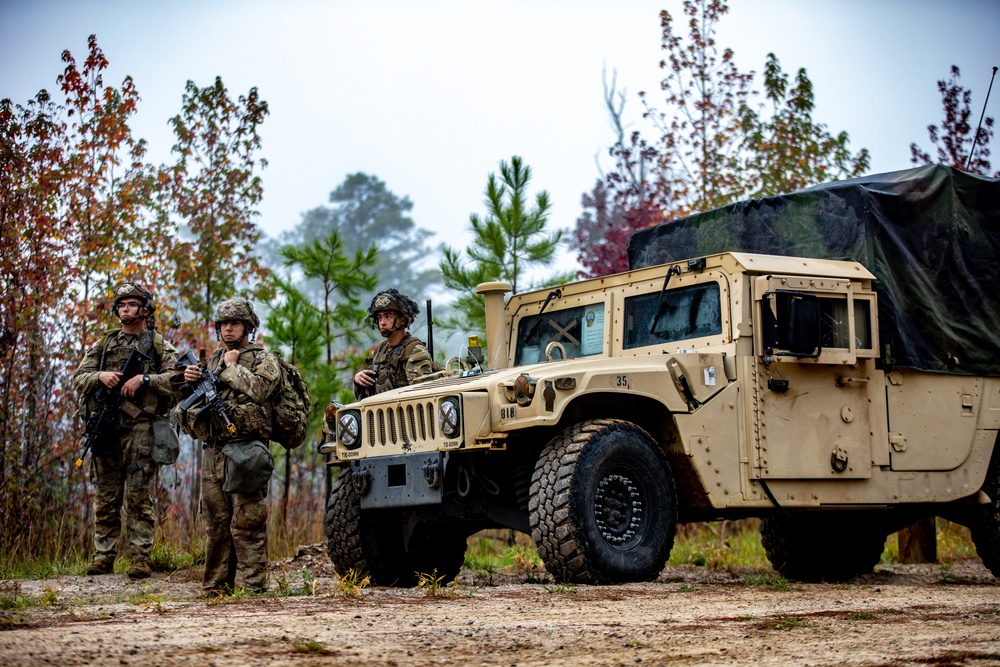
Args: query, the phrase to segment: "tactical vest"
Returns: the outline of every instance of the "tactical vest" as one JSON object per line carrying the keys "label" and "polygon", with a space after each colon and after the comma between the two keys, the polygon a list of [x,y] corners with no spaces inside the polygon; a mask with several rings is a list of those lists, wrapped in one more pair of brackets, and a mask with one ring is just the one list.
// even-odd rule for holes
{"label": "tactical vest", "polygon": [[[262,404],[254,403],[250,396],[231,387],[226,383],[220,381],[216,388],[226,407],[226,414],[237,430],[235,436],[230,436],[222,421],[211,410],[198,414],[206,406],[200,400],[178,416],[183,430],[197,439],[204,441],[216,441],[230,439],[250,440],[257,439],[268,442],[271,430],[271,401],[267,400]],[[237,364],[252,372],[256,366],[260,357],[267,354],[261,346],[251,344],[241,350]],[[222,371],[222,359],[226,348],[218,348],[206,362],[206,368],[219,375]]]}
{"label": "tactical vest", "polygon": [[[163,335],[156,331],[151,339],[144,334],[138,334],[129,341],[119,340],[120,328],[107,332],[99,344],[102,348],[101,361],[99,367],[99,371],[120,371],[133,350],[137,348],[151,359],[142,363],[142,374],[157,374],[162,360]],[[138,406],[147,417],[153,415],[166,415],[170,405],[170,397],[151,391],[144,385],[130,401]],[[93,395],[87,397],[87,414],[98,408]],[[122,412],[121,419],[124,421],[134,421]]]}
{"label": "tactical vest", "polygon": [[[397,346],[390,346],[387,340],[382,340],[366,360],[366,367],[376,372],[375,393],[379,393],[410,384],[406,372],[406,363],[413,354],[416,345],[422,345],[422,341],[408,333]],[[428,354],[428,373],[439,369]]]}

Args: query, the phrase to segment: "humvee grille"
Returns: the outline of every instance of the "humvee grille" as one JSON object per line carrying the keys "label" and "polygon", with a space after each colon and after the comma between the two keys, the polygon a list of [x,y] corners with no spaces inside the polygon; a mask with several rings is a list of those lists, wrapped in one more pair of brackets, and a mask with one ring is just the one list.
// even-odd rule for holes
{"label": "humvee grille", "polygon": [[436,437],[434,402],[415,402],[392,407],[373,408],[367,412],[367,444],[372,447],[398,446],[409,450],[413,445],[433,441]]}

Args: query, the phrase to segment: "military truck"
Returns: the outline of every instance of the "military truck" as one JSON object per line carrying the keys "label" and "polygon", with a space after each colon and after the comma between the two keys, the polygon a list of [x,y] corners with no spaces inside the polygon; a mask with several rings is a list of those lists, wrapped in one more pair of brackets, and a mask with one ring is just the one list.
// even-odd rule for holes
{"label": "military truck", "polygon": [[340,471],[328,503],[326,523],[330,555],[338,571],[367,572],[378,585],[413,585],[421,572],[450,581],[462,565],[468,535],[485,528],[508,528],[530,534],[547,569],[558,581],[604,584],[654,579],[666,564],[678,522],[760,517],[762,540],[773,567],[790,580],[842,581],[874,569],[889,534],[925,516],[940,516],[970,526],[979,555],[994,575],[1000,575],[1000,301],[995,283],[1000,253],[1000,183],[937,166],[834,183],[785,196],[740,203],[636,233],[629,245],[631,271],[510,296],[506,283],[483,283],[488,348],[482,363],[344,406],[329,416],[334,437],[324,448]]}

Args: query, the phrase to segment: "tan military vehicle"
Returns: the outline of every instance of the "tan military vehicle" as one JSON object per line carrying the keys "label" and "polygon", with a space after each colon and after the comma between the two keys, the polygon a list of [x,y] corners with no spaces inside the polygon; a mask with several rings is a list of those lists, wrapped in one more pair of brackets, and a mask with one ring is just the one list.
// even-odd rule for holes
{"label": "tan military vehicle", "polygon": [[[467,535],[487,527],[507,527],[530,534],[547,569],[560,581],[610,583],[655,579],[672,548],[676,522],[761,516],[763,543],[775,569],[792,579],[839,581],[870,571],[878,562],[888,534],[925,515],[943,516],[971,526],[979,554],[994,574],[1000,574],[1000,453],[995,455],[1000,418],[1000,369],[993,330],[966,363],[959,348],[928,350],[926,330],[901,325],[905,289],[896,284],[880,289],[880,279],[919,276],[918,292],[942,294],[939,267],[919,272],[913,265],[879,278],[865,262],[727,251],[681,260],[637,266],[635,247],[648,251],[683,226],[630,243],[631,272],[506,297],[507,284],[481,284],[486,309],[488,350],[484,364],[346,405],[336,413],[336,440],[324,446],[341,470],[328,504],[326,523],[331,557],[339,572],[367,571],[378,585],[413,585],[419,572],[453,579],[463,562]],[[981,310],[997,324],[994,254],[991,275],[965,279],[958,290],[975,290],[988,280],[992,296],[965,299],[956,329],[969,328]],[[881,234],[864,225],[868,248],[882,248]],[[884,307],[893,311],[892,331],[886,330]],[[727,228],[726,244],[745,246]],[[882,267],[885,253],[875,250],[872,265]],[[987,238],[999,237],[995,218]],[[937,357],[952,368],[934,368]]]}

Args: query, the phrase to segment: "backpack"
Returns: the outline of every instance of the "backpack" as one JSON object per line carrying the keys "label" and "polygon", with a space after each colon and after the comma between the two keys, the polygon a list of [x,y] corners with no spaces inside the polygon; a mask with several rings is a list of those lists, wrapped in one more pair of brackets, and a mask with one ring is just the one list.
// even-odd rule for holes
{"label": "backpack", "polygon": [[312,409],[308,388],[297,368],[284,360],[280,355],[276,353],[272,355],[277,359],[281,373],[280,381],[272,396],[272,432],[269,439],[288,449],[296,448],[304,442],[308,430]]}

